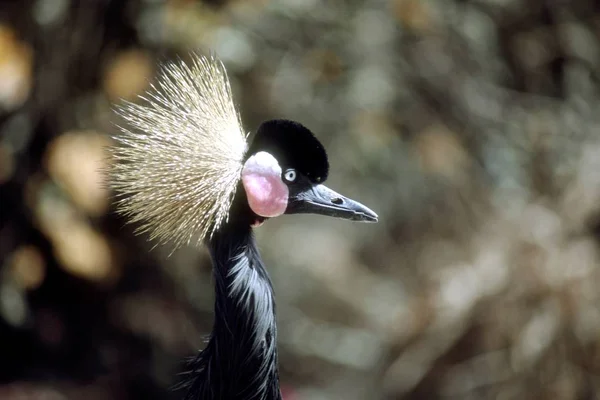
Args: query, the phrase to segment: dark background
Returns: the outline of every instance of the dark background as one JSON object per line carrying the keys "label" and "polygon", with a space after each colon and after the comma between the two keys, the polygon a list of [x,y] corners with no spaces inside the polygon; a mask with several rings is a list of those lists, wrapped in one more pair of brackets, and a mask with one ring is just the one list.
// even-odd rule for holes
{"label": "dark background", "polygon": [[281,377],[287,399],[597,399],[600,386],[600,266],[599,261],[600,135],[600,4],[591,0],[513,0],[223,1],[3,0],[0,7],[0,399],[177,399],[182,395],[171,392],[186,357],[194,354],[211,328],[213,290],[206,250],[186,247],[168,258],[170,248],[154,248],[114,214],[99,171],[105,165],[103,148],[117,132],[111,106],[120,99],[133,99],[147,88],[160,62],[197,52],[215,51],[227,66],[246,129],[253,132],[263,119],[288,118],[303,122],[316,133],[330,152],[330,186],[378,211],[380,222],[372,226],[310,216],[281,217],[258,229],[260,246],[275,284],[278,307]]}

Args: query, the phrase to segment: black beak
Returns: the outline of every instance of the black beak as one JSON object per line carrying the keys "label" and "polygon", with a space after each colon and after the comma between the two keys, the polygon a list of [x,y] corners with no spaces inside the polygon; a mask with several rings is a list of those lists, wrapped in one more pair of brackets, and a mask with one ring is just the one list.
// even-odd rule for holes
{"label": "black beak", "polygon": [[378,218],[377,214],[365,206],[355,201],[345,197],[323,185],[314,185],[291,198],[286,211],[287,214],[293,214],[308,213],[324,215],[339,218],[355,221],[366,222],[377,222]]}

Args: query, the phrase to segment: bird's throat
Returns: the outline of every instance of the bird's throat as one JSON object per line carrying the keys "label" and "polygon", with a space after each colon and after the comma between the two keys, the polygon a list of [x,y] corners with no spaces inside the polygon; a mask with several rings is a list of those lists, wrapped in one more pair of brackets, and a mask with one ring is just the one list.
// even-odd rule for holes
{"label": "bird's throat", "polygon": [[190,386],[190,390],[200,394],[193,399],[204,399],[201,394],[208,391],[219,393],[219,397],[205,397],[209,399],[217,398],[230,399],[280,399],[277,365],[275,310],[272,285],[257,249],[250,224],[238,225],[228,224],[215,234],[208,244],[213,262],[215,285],[215,320],[212,334],[205,350],[199,355],[193,368],[199,372]]}

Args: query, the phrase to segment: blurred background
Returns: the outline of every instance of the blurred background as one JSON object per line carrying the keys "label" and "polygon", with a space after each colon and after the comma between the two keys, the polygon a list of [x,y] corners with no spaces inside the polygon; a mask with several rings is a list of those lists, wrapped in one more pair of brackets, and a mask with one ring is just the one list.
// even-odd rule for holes
{"label": "blurred background", "polygon": [[106,166],[103,148],[117,132],[112,106],[121,99],[133,100],[149,86],[161,61],[213,51],[225,62],[247,131],[254,131],[263,119],[286,118],[302,121],[324,142],[331,159],[330,186],[376,210],[381,222],[369,226],[310,216],[278,218],[258,229],[259,243],[275,286],[278,309],[281,378],[286,400],[372,399],[598,399],[600,391],[600,95],[600,4],[593,0],[272,0],[131,0],[3,0],[0,6],[0,400],[178,399],[171,387],[180,381],[185,359],[204,346],[203,337],[211,331],[213,293],[210,262],[205,249],[185,248],[168,257],[171,248],[155,248],[114,213],[99,170]]}

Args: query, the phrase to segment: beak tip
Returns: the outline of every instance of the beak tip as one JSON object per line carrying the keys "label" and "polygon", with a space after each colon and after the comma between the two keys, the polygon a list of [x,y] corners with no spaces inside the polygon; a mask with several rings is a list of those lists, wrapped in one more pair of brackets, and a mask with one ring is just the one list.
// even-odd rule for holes
{"label": "beak tip", "polygon": [[378,216],[376,213],[369,209],[368,211],[361,214],[361,219],[359,219],[363,222],[372,223],[377,223],[378,221]]}

